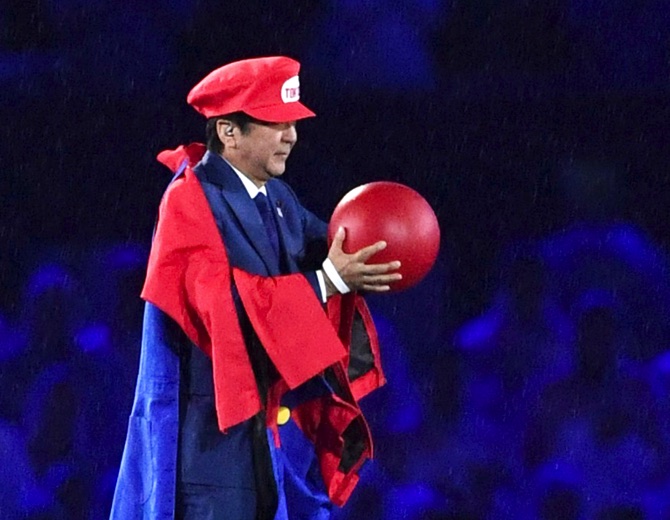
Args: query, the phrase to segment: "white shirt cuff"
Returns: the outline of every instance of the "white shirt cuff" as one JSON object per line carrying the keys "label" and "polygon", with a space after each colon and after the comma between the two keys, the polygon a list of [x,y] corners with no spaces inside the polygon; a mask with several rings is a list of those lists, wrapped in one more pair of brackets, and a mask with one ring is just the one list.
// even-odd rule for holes
{"label": "white shirt cuff", "polygon": [[322,303],[326,303],[327,301],[327,291],[325,282],[324,278],[324,274],[322,270],[317,270],[316,273],[320,290]]}
{"label": "white shirt cuff", "polygon": [[340,276],[330,259],[326,258],[322,264],[323,270],[333,284],[341,294],[346,294],[350,292],[350,289],[343,280]]}

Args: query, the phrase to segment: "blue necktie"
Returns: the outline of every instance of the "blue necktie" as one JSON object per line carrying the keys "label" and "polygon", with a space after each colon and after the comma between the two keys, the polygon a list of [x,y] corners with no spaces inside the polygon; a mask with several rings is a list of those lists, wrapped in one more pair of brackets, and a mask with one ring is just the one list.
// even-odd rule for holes
{"label": "blue necktie", "polygon": [[269,200],[262,192],[259,192],[253,200],[257,207],[262,219],[269,239],[276,256],[275,260],[279,265],[280,255],[280,249],[279,240],[276,222],[273,213]]}

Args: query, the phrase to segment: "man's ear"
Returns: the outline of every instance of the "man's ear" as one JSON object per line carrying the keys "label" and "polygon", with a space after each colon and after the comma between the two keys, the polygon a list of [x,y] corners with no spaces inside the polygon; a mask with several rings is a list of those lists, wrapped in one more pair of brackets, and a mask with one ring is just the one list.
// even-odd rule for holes
{"label": "man's ear", "polygon": [[216,130],[219,140],[223,143],[224,147],[229,147],[233,148],[236,146],[235,129],[235,125],[229,120],[222,119],[217,121],[216,126]]}

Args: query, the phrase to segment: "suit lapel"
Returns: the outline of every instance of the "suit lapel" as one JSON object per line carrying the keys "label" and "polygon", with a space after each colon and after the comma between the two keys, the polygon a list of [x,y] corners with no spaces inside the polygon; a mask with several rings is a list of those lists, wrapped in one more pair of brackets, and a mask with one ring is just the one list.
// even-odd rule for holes
{"label": "suit lapel", "polygon": [[208,151],[202,161],[203,170],[208,181],[221,187],[221,194],[235,215],[244,233],[271,275],[276,275],[280,274],[278,269],[272,260],[276,257],[262,220],[256,206],[238,177],[226,161]]}

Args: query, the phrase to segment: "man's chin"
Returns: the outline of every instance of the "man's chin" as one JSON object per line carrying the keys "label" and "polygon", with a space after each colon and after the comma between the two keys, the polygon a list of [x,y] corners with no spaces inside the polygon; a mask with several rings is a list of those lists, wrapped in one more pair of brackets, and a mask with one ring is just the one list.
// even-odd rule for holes
{"label": "man's chin", "polygon": [[281,166],[278,165],[274,167],[270,169],[269,169],[267,173],[272,177],[278,177],[284,174],[285,170],[285,165],[281,165]]}

